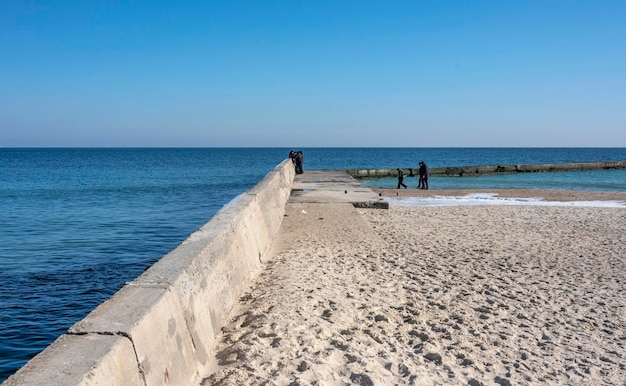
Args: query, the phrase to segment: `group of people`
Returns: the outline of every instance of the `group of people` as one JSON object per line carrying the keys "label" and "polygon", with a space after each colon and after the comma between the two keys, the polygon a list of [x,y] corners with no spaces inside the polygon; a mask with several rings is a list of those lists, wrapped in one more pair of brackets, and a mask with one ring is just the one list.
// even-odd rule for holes
{"label": "group of people", "polygon": [[[424,161],[419,161],[419,180],[418,185],[416,189],[428,189],[428,180],[430,172],[429,168]],[[400,189],[402,185],[402,187],[407,188],[407,185],[403,183],[404,177],[404,172],[399,168],[397,168],[397,174],[398,182],[397,189]]]}
{"label": "group of people", "polygon": [[303,172],[303,168],[302,168],[304,156],[303,157],[303,152],[299,150],[297,151],[291,150],[289,154],[289,159],[291,159],[294,165],[296,174],[302,174]]}

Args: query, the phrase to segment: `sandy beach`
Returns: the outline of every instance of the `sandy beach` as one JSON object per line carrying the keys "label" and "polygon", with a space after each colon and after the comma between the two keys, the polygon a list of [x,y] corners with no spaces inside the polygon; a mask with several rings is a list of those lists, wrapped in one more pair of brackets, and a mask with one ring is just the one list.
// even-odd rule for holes
{"label": "sandy beach", "polygon": [[[393,207],[389,209],[357,209],[347,204],[289,203],[271,259],[241,300],[217,347],[217,369],[202,380],[203,385],[265,384],[270,385],[513,385],[556,384],[625,385],[626,373],[626,209],[611,208],[513,206]],[[552,197],[545,197],[544,191],[515,191],[508,194],[559,200],[624,200],[625,194],[551,191]],[[422,195],[440,192],[409,190],[376,190],[380,193]]]}

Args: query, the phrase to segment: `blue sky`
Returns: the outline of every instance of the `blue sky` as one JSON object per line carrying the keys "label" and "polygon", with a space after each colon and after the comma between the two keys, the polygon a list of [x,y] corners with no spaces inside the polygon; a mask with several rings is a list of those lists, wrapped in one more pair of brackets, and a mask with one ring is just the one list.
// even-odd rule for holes
{"label": "blue sky", "polygon": [[147,146],[184,147],[243,146],[296,147],[349,146],[437,147],[460,146],[626,146],[626,1],[340,1],[22,1],[0,1],[0,147]]}

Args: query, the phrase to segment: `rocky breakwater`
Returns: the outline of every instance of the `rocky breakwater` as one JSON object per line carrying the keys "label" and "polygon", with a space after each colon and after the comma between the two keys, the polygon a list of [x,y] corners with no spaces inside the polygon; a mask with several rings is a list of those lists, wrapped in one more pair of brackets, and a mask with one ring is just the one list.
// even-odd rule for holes
{"label": "rocky breakwater", "polygon": [[[430,176],[457,176],[500,174],[508,173],[547,172],[582,171],[589,170],[626,169],[626,161],[610,161],[608,162],[565,163],[553,164],[530,164],[508,165],[489,165],[467,166],[458,166],[430,168]],[[397,176],[397,169],[353,169],[346,172],[356,178],[379,178]],[[401,168],[407,177],[418,175],[419,167],[413,168]]]}

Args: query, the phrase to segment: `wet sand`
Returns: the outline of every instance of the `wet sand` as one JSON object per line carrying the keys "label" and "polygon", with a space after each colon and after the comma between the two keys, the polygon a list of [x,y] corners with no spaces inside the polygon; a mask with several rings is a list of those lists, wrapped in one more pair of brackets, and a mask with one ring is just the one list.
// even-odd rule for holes
{"label": "wet sand", "polygon": [[[266,384],[271,385],[433,385],[438,384],[481,385],[586,384],[623,386],[626,374],[626,209],[612,208],[512,206],[475,206],[373,209],[356,209],[348,204],[288,203],[286,215],[270,261],[240,301],[216,348],[218,371],[205,375],[202,385]],[[624,200],[624,194],[550,191],[550,197],[527,190],[529,197],[543,196],[547,200]],[[450,191],[390,190],[394,193],[420,195],[452,195]],[[523,197],[521,191],[515,189],[513,197]]]}

